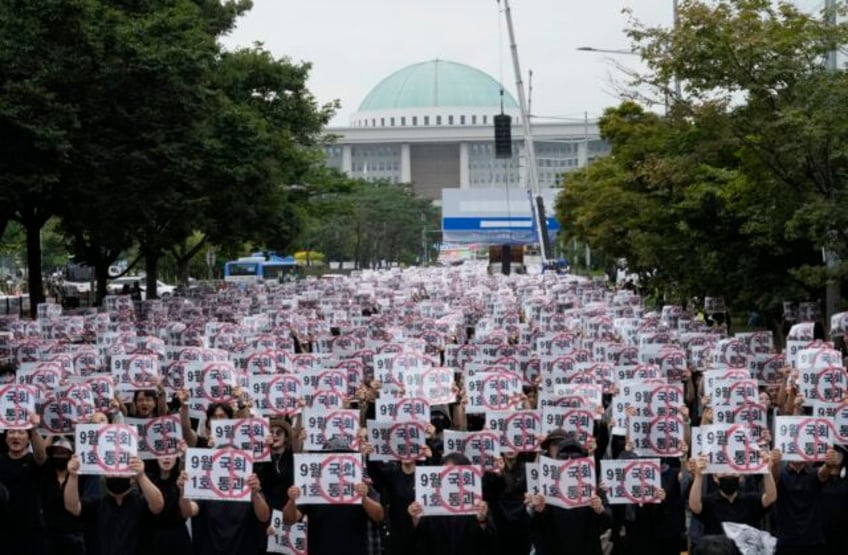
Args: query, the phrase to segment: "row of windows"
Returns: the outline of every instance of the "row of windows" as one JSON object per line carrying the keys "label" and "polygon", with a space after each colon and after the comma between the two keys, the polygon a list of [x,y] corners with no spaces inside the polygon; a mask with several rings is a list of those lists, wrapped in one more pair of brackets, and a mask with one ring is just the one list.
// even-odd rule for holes
{"label": "row of windows", "polygon": [[[450,115],[444,116],[440,115],[436,115],[432,117],[426,115],[421,117],[422,125],[427,126],[431,125],[431,120],[435,126],[448,125],[477,125],[479,120],[481,125],[489,125],[489,119],[487,115],[478,116],[474,114],[470,115]],[[394,127],[398,125],[404,127],[409,122],[411,126],[419,126],[419,116],[386,117],[366,119],[355,122],[355,125],[361,127]],[[519,124],[519,118],[514,116],[513,120],[515,124]]]}
{"label": "row of windows", "polygon": [[382,161],[382,160],[380,161],[366,161],[361,163],[357,162],[352,162],[351,167],[351,171],[355,172],[362,171],[374,172],[391,171],[397,172],[399,169],[399,165],[397,161],[391,162]]}

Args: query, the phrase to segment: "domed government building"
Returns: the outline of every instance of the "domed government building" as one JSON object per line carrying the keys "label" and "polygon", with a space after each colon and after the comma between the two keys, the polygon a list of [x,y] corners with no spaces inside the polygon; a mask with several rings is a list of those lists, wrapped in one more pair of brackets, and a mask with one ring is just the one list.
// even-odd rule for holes
{"label": "domed government building", "polygon": [[[464,64],[441,60],[433,60],[408,66],[393,73],[376,85],[362,101],[347,127],[329,128],[327,132],[338,137],[335,143],[325,148],[327,164],[355,177],[411,184],[419,194],[437,201],[441,199],[441,190],[447,188],[473,189],[522,187],[524,182],[524,142],[519,106],[514,97],[507,92],[503,93],[503,111],[512,118],[512,159],[495,159],[493,117],[501,112],[501,84],[487,73]],[[548,122],[534,116],[532,124],[540,189],[557,185],[558,175],[586,165],[588,161],[608,152],[608,145],[598,137],[597,123],[574,120]]]}

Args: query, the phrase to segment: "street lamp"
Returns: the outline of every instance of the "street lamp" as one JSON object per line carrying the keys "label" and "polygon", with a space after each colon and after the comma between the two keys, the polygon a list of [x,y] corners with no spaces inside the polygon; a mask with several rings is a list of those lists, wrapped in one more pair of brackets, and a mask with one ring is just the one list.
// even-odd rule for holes
{"label": "street lamp", "polygon": [[590,52],[603,53],[623,55],[629,55],[638,56],[641,54],[638,52],[633,50],[617,49],[607,49],[597,48],[589,46],[581,46],[575,49],[579,51]]}

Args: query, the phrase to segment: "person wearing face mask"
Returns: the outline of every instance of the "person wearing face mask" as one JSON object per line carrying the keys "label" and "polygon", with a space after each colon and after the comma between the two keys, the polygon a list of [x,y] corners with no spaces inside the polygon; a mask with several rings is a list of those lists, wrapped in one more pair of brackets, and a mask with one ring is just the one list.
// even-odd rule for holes
{"label": "person wearing face mask", "polygon": [[770,471],[776,458],[779,459],[779,451],[774,450],[771,454],[767,453],[763,454],[768,470],[763,480],[764,494],[739,492],[740,475],[724,474],[713,475],[713,480],[718,484],[718,491],[702,497],[704,471],[707,464],[707,458],[703,455],[697,458],[694,465],[694,474],[688,500],[690,510],[703,525],[705,535],[723,534],[722,522],[742,523],[758,529],[766,511],[776,500],[778,495],[775,483]]}
{"label": "person wearing face mask", "polygon": [[[69,479],[68,464],[73,452],[73,445],[67,437],[57,436],[47,448],[49,470],[46,474],[43,486],[43,502],[44,514],[47,526],[48,554],[53,555],[85,555],[85,545],[84,528],[82,519],[67,512],[64,506],[64,490]],[[79,483],[80,494],[84,488],[82,479]]]}
{"label": "person wearing face mask", "polygon": [[0,456],[0,483],[4,484],[8,491],[8,517],[0,522],[0,537],[4,537],[3,552],[40,555],[47,552],[47,545],[41,495],[44,480],[47,475],[45,464],[47,458],[44,441],[35,429],[40,421],[37,415],[33,415],[31,419],[32,429],[10,429],[5,432],[4,443],[7,451]]}
{"label": "person wearing face mask", "polygon": [[148,514],[157,515],[164,510],[164,500],[161,492],[145,474],[143,461],[137,457],[130,459],[130,467],[134,474],[138,488],[134,487],[130,477],[118,476],[106,476],[105,481],[106,494],[99,499],[92,501],[81,501],[79,494],[79,474],[80,462],[77,455],[73,455],[68,464],[68,478],[64,491],[64,507],[73,516],[81,516],[91,527],[91,533],[88,537],[87,553],[97,555],[136,555],[142,552],[142,540],[146,532],[144,524]]}
{"label": "person wearing face mask", "polygon": [[[601,534],[611,526],[612,514],[602,491],[598,490],[596,495],[591,498],[589,506],[570,509],[547,505],[545,497],[541,495],[530,496],[531,524],[531,534],[536,555],[552,555],[566,552],[584,555],[601,555]],[[588,451],[574,438],[570,436],[558,443],[554,449],[556,459],[561,460],[584,458],[589,456]]]}
{"label": "person wearing face mask", "polygon": [[187,477],[185,472],[181,472],[179,468],[179,458],[175,456],[165,456],[156,460],[157,471],[147,473],[150,480],[161,492],[164,500],[164,507],[161,513],[157,515],[149,515],[148,524],[150,534],[145,543],[144,551],[157,555],[184,555],[190,553],[192,549],[192,542],[186,524],[187,520],[197,515],[199,509],[196,502],[184,498],[184,487]]}
{"label": "person wearing face mask", "polygon": [[776,555],[814,555],[825,552],[824,518],[821,509],[823,485],[840,472],[837,452],[831,448],[826,451],[825,464],[816,469],[811,463],[791,461],[780,464],[780,452],[776,450],[773,457],[776,461],[768,476],[777,482],[778,501],[774,511],[775,534],[778,540]]}

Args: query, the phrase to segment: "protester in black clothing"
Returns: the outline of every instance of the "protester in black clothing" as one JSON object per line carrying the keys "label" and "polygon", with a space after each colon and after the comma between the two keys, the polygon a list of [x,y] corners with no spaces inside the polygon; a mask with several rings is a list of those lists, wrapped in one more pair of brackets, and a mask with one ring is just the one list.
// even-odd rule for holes
{"label": "protester in black clothing", "polygon": [[[307,516],[307,542],[309,555],[336,555],[340,553],[347,555],[368,555],[368,520],[377,523],[384,519],[384,511],[375,490],[363,482],[355,485],[355,490],[362,498],[361,504],[345,505],[318,505],[298,506],[297,501],[301,494],[300,488],[293,485],[288,490],[288,501],[283,510],[284,524],[293,524]],[[343,439],[335,437],[327,442],[324,447],[324,453],[345,452],[351,451]]]}
{"label": "protester in black clothing", "polygon": [[[6,430],[5,439],[6,453],[0,456],[0,482],[6,486],[9,496],[7,517],[0,524],[0,535],[4,540],[3,546],[4,552],[40,555],[47,553],[46,525],[44,520],[42,504],[42,490],[47,468],[43,466],[47,458],[44,441],[35,430],[15,430]],[[40,421],[36,415],[30,420],[35,427]],[[32,453],[28,452],[31,443]]]}
{"label": "protester in black clothing", "polygon": [[[66,512],[64,504],[64,491],[69,477],[68,464],[73,452],[73,444],[66,438],[57,436],[47,448],[48,458],[48,466],[43,485],[43,509],[47,527],[48,551],[49,555],[83,555],[86,551],[85,545],[84,524],[81,518]],[[81,479],[78,483],[80,495],[83,489]]]}
{"label": "protester in black clothing", "polygon": [[89,536],[86,548],[89,555],[136,555],[142,552],[143,539],[147,531],[144,525],[148,514],[156,515],[161,513],[164,507],[164,501],[161,492],[145,474],[143,461],[137,457],[133,457],[130,462],[130,467],[135,474],[137,489],[129,477],[117,476],[107,476],[105,480],[106,494],[99,499],[92,501],[81,501],[79,494],[79,458],[74,454],[68,464],[69,476],[64,489],[64,507],[71,515],[80,516],[91,524],[93,533]]}
{"label": "protester in black clothing", "polygon": [[[659,503],[616,505],[612,507],[613,519],[613,528],[612,539],[615,555],[638,555],[649,552],[658,555],[676,555],[680,553],[685,527],[683,498],[680,489],[680,460],[675,458],[662,458],[661,463],[661,489],[655,493]],[[620,459],[633,459],[637,456],[631,449],[622,452]]]}
{"label": "protester in black clothing", "polygon": [[[777,484],[778,497],[774,512],[776,533],[778,540],[777,555],[816,555],[825,553],[824,521],[821,509],[821,496],[824,483],[830,480],[834,471],[839,471],[837,452],[832,448],[827,451],[825,464],[816,469],[811,463],[801,462],[790,462],[774,465],[769,475]],[[776,461],[780,461],[780,451],[775,451],[773,456]]]}
{"label": "protester in black clothing", "polygon": [[[739,492],[740,479],[739,475],[717,474],[712,477],[718,485],[718,491],[702,497],[704,471],[708,462],[705,456],[699,456],[694,465],[694,475],[688,501],[690,510],[703,523],[705,535],[723,534],[722,522],[731,522],[744,524],[757,528],[759,527],[767,508],[773,504],[777,498],[776,486],[771,473],[767,472],[763,480],[764,494]],[[764,454],[770,470],[774,461],[779,460],[779,452],[775,450],[770,454]]]}
{"label": "protester in black clothing", "polygon": [[[414,527],[415,551],[416,555],[489,555],[495,550],[495,529],[489,517],[487,503],[481,500],[476,504],[476,515],[440,516],[421,517],[424,507],[416,501],[409,505],[408,510]],[[462,454],[451,453],[443,457],[442,462],[443,466],[470,465],[471,461]]]}
{"label": "protester in black clothing", "polygon": [[[601,534],[610,527],[612,515],[608,506],[605,502],[603,492],[599,490],[590,502],[590,506],[568,509],[548,505],[543,495],[534,495],[531,499],[531,534],[537,555],[552,555],[562,553],[566,551],[588,555],[601,555]],[[589,457],[589,453],[575,438],[569,437],[555,447],[556,459],[565,460]]]}
{"label": "protester in black clothing", "polygon": [[533,453],[503,453],[503,456],[495,460],[495,471],[484,474],[483,491],[498,538],[497,545],[497,552],[506,555],[517,553],[529,553],[531,544],[530,531],[530,517],[526,509],[527,482],[525,464],[532,461]]}
{"label": "protester in black clothing", "polygon": [[158,471],[147,474],[151,481],[161,491],[165,506],[159,515],[151,515],[148,523],[150,534],[145,543],[145,551],[151,555],[185,555],[191,553],[192,543],[186,524],[187,520],[197,515],[199,511],[197,503],[187,499],[183,495],[186,476],[185,472],[179,472],[179,458],[175,456],[165,456],[156,460]]}
{"label": "protester in black clothing", "polygon": [[821,506],[827,555],[841,555],[848,544],[848,455],[844,446],[835,446],[837,465],[830,470],[831,478],[822,486],[821,501]]}

